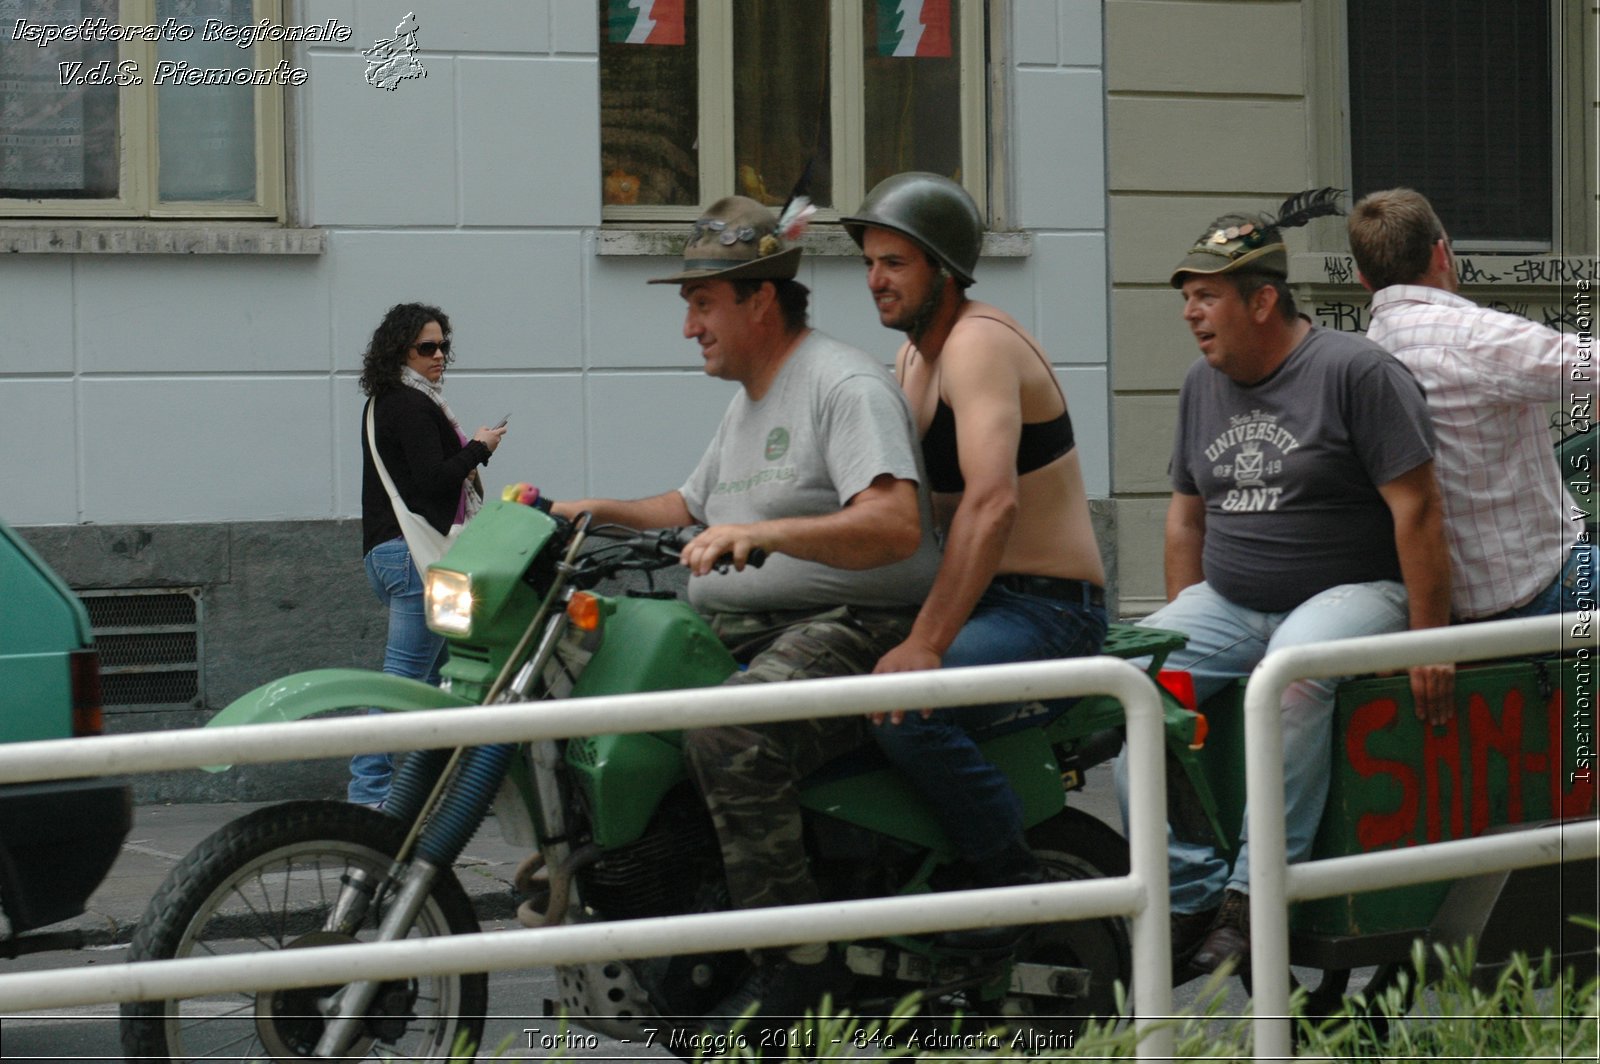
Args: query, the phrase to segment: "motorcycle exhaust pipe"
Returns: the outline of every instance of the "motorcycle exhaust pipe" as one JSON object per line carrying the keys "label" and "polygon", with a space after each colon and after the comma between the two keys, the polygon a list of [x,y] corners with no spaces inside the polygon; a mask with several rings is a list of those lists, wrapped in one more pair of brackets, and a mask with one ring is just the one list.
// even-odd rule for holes
{"label": "motorcycle exhaust pipe", "polygon": [[[514,876],[514,884],[518,890],[536,895],[520,903],[517,912],[518,921],[525,927],[534,928],[557,926],[564,922],[572,897],[572,885],[577,872],[597,862],[603,854],[597,845],[591,843],[578,848],[566,861],[549,869],[547,885],[541,889],[534,876],[546,864],[542,853],[532,854],[520,864]],[[545,908],[539,908],[540,894],[544,895]]]}

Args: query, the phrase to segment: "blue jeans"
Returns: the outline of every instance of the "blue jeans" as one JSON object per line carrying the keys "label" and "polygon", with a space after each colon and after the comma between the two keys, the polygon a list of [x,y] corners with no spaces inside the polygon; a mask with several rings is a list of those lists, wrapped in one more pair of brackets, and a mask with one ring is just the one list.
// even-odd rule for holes
{"label": "blue jeans", "polygon": [[[1169,656],[1164,667],[1191,672],[1197,698],[1203,701],[1234,679],[1247,675],[1271,651],[1295,645],[1399,631],[1409,626],[1405,587],[1395,580],[1341,585],[1320,592],[1288,612],[1263,613],[1230,602],[1203,582],[1184,589],[1173,601],[1140,623],[1187,633],[1189,642]],[[1296,680],[1282,696],[1287,858],[1292,863],[1306,859],[1325,805],[1331,772],[1334,692],[1343,677]],[[1208,843],[1180,841],[1168,832],[1171,909],[1175,912],[1194,913],[1216,906],[1226,888],[1248,894],[1248,842],[1241,826],[1241,845],[1231,872],[1224,856]],[[1128,781],[1125,752],[1116,762],[1115,778],[1126,821]]]}
{"label": "blue jeans", "polygon": [[[871,730],[879,746],[918,789],[964,859],[981,862],[1023,841],[1022,805],[1007,777],[980,752],[976,740],[999,731],[1018,718],[1018,703],[935,709],[926,719],[917,710],[909,710],[900,724],[885,722]],[[1107,624],[1105,609],[990,585],[941,661],[947,668],[1092,655],[1100,652]]]}
{"label": "blue jeans", "polygon": [[1595,544],[1580,543],[1571,546],[1565,564],[1554,580],[1527,603],[1484,619],[1489,620],[1503,620],[1547,615],[1564,612],[1594,611],[1596,600],[1597,560],[1600,560],[1600,553]]}
{"label": "blue jeans", "polygon": [[[398,538],[376,545],[365,557],[365,570],[374,592],[388,610],[387,639],[383,673],[421,680],[436,685],[439,681],[439,670],[445,658],[445,640],[426,627],[422,581],[403,538]],[[347,791],[348,801],[371,805],[382,802],[388,795],[395,761],[391,753],[358,754],[350,762],[351,779]],[[382,713],[382,709],[372,708],[368,713]]]}

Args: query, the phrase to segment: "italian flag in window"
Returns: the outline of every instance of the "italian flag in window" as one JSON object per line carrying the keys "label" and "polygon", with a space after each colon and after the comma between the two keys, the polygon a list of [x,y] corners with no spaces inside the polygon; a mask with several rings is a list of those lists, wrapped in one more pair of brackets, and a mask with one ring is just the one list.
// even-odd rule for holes
{"label": "italian flag in window", "polygon": [[610,43],[649,45],[685,45],[684,0],[609,0],[607,19],[607,38]]}
{"label": "italian flag in window", "polygon": [[876,0],[878,33],[877,54],[881,56],[906,57],[948,57],[952,55],[950,0]]}

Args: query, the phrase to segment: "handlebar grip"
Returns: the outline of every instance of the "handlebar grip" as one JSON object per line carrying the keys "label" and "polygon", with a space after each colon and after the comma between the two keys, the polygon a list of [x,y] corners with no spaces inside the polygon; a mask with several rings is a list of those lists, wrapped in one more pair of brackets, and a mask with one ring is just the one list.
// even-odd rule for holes
{"label": "handlebar grip", "polygon": [[[754,548],[746,559],[746,566],[752,568],[760,568],[768,558],[768,552],[762,548]],[[733,556],[730,552],[718,558],[712,567],[713,571],[720,573],[727,573],[733,565]]]}

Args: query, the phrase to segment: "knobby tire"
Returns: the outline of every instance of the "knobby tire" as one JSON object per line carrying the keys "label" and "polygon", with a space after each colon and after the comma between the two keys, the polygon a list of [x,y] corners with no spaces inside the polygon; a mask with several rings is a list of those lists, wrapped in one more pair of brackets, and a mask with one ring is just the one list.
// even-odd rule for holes
{"label": "knobby tire", "polygon": [[[262,951],[352,940],[321,933],[323,918],[338,893],[341,872],[358,866],[381,878],[404,839],[406,825],[375,811],[342,802],[292,802],[261,809],[220,828],[177,865],[152,900],[131,943],[131,961]],[[225,995],[123,1004],[121,1030],[123,1049],[130,1059],[187,1061],[201,1059],[293,1060],[308,1057],[322,1026],[314,1001],[337,987]],[[381,996],[373,1008],[385,1030],[369,1027],[354,1050],[365,1056],[410,1060],[448,1056],[463,1033],[474,1048],[481,1038],[487,1004],[487,975],[471,973],[384,981],[388,1012]],[[472,905],[452,871],[441,870],[411,932],[413,937],[477,932],[479,928]],[[375,921],[369,916],[356,936],[364,942],[374,936]]]}

